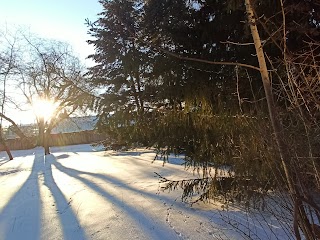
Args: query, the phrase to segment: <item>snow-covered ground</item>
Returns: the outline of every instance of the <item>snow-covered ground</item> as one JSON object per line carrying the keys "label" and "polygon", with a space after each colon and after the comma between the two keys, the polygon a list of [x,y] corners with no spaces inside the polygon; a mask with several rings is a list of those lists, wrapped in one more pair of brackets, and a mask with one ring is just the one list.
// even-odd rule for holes
{"label": "snow-covered ground", "polygon": [[[51,148],[52,154],[45,157],[42,148],[20,151],[13,151],[14,161],[8,161],[4,152],[0,152],[0,240],[68,239],[72,240],[91,239],[157,239],[161,240],[184,239],[288,239],[280,227],[273,223],[272,217],[266,220],[265,225],[241,210],[233,209],[223,212],[220,204],[195,204],[191,206],[180,201],[180,191],[168,193],[159,191],[159,181],[154,172],[169,178],[176,178],[180,179],[190,175],[179,163],[179,158],[165,164],[161,161],[152,161],[155,155],[153,151],[143,149],[126,152],[101,151],[101,148],[88,145],[77,145],[73,146]],[[246,237],[233,229],[228,222],[237,224],[241,229],[241,224],[251,229],[250,236]],[[271,228],[265,229],[268,224]]]}

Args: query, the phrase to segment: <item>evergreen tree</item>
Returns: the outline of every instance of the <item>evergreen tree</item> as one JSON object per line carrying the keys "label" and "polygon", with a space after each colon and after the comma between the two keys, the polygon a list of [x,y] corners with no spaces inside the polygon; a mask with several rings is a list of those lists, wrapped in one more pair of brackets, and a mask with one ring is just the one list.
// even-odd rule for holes
{"label": "evergreen tree", "polygon": [[[115,1],[101,1],[105,10],[98,21],[90,24],[90,33],[96,39],[88,42],[95,45],[96,52],[92,57],[98,64],[89,71],[93,77],[93,84],[106,90],[97,104],[100,114],[100,129],[105,130],[116,139],[130,143],[137,142],[156,147],[163,156],[170,153],[183,153],[186,157],[186,164],[198,170],[199,178],[181,181],[174,181],[162,178],[163,182],[167,183],[166,188],[173,189],[179,186],[183,188],[183,200],[192,197],[195,192],[200,194],[199,200],[214,198],[249,203],[274,189],[288,189],[295,206],[293,211],[295,235],[299,238],[299,228],[308,239],[313,239],[314,232],[304,208],[312,206],[312,211],[320,211],[310,195],[320,191],[319,170],[320,163],[315,160],[320,156],[318,139],[319,104],[317,98],[320,86],[317,82],[320,70],[317,64],[319,57],[320,1],[296,0],[250,0],[181,0]],[[261,62],[265,56],[266,63]]]}
{"label": "evergreen tree", "polygon": [[[104,9],[99,20],[90,24],[90,33],[96,39],[88,42],[95,46],[97,52],[91,56],[98,64],[89,70],[93,77],[93,84],[102,87],[103,93],[97,107],[100,112],[100,129],[106,131],[119,141],[136,142],[157,147],[161,153],[185,153],[187,164],[201,170],[206,181],[196,181],[184,182],[185,196],[190,196],[195,189],[200,186],[204,192],[201,199],[217,196],[223,196],[231,199],[248,200],[277,186],[283,185],[282,170],[280,166],[279,156],[269,122],[267,106],[264,97],[262,82],[258,80],[260,73],[257,69],[258,62],[250,31],[245,12],[244,1],[230,0],[221,1],[209,0],[204,1],[168,0],[159,1],[153,0],[146,1],[132,0],[130,1],[101,1]],[[302,50],[307,31],[312,32],[314,37],[319,26],[315,10],[317,6],[308,1],[297,2],[287,1],[284,10],[287,18],[289,34],[284,38],[282,33],[283,19],[280,0],[261,1],[255,0],[254,6],[259,28],[263,29],[260,34],[269,60],[267,65],[278,69],[272,73],[274,91],[280,95],[278,105],[284,120],[291,117],[284,111],[289,102],[283,96],[281,80],[286,75],[286,68],[282,61],[284,43],[285,38],[288,52],[297,53]],[[213,167],[217,171],[227,166],[229,170],[228,181],[217,174],[212,176],[208,170]],[[305,32],[300,32],[293,26],[293,22],[304,26]],[[300,6],[307,8],[295,14],[292,10]],[[253,67],[245,69],[236,64],[243,63]],[[219,62],[219,64],[206,64],[210,62]],[[274,169],[280,170],[275,175]],[[222,181],[225,188],[221,189]]]}
{"label": "evergreen tree", "polygon": [[96,47],[96,53],[90,57],[99,64],[91,69],[94,85],[101,86],[106,90],[101,96],[100,102],[97,106],[100,112],[100,116],[99,125],[117,129],[118,126],[127,127],[131,125],[132,121],[136,121],[139,115],[143,113],[145,109],[144,99],[145,77],[149,73],[148,58],[148,49],[142,46],[134,40],[133,35],[138,33],[140,26],[141,11],[139,5],[134,1],[101,1],[105,10],[101,14],[101,18],[91,25],[90,32],[96,39],[88,42]]}

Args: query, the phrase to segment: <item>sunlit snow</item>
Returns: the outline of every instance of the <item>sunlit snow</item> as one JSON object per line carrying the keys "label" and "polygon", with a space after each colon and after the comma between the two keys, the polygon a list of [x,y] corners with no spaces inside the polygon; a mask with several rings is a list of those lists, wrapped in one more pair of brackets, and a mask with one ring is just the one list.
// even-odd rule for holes
{"label": "sunlit snow", "polygon": [[[226,221],[227,217],[245,223],[262,239],[272,236],[269,230],[265,231],[261,225],[250,219],[246,213],[236,209],[225,212],[221,205],[213,203],[208,205],[200,204],[189,205],[180,201],[180,191],[170,193],[159,191],[159,180],[153,172],[157,172],[165,177],[181,179],[191,175],[180,165],[181,161],[177,159],[164,165],[160,160],[152,161],[155,155],[154,151],[143,149],[125,152],[102,151],[101,147],[93,147],[87,144],[63,147],[51,147],[52,154],[45,156],[42,148],[20,151],[13,151],[14,161],[8,161],[4,152],[0,153],[0,187],[1,191],[0,206],[0,240],[71,239],[157,239],[161,240],[172,239],[238,239],[242,238]],[[273,230],[277,235],[281,234],[281,229],[275,225]]]}

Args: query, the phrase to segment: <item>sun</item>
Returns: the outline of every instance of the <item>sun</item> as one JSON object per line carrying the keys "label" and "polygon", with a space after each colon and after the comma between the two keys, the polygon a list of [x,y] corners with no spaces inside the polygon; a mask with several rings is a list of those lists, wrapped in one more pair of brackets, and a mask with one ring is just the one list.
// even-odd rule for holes
{"label": "sun", "polygon": [[56,111],[57,106],[55,102],[51,100],[47,99],[37,98],[32,101],[32,108],[37,118],[41,119],[45,119],[43,120],[46,121],[53,117]]}

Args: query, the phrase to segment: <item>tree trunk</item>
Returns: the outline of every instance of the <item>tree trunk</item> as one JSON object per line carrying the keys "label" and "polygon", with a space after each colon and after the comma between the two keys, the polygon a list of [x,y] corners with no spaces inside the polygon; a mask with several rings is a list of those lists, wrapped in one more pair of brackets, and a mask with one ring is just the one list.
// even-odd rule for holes
{"label": "tree trunk", "polygon": [[46,155],[50,154],[48,138],[49,136],[48,132],[52,132],[51,131],[48,126],[47,130],[46,127],[46,125],[44,120],[42,117],[40,120],[39,118],[38,124],[39,130],[38,141],[37,145],[40,146],[42,146],[44,148],[45,154]]}
{"label": "tree trunk", "polygon": [[0,117],[6,120],[11,123],[12,127],[13,125],[13,130],[15,133],[16,134],[27,143],[27,148],[31,148],[34,147],[34,143],[29,140],[31,139],[27,137],[22,131],[19,127],[13,120],[2,113],[0,113]]}
{"label": "tree trunk", "polygon": [[10,118],[1,113],[0,112],[0,117],[1,117],[11,123],[13,127],[13,131],[22,139],[27,139],[27,137],[21,130],[15,122]]}
{"label": "tree trunk", "polygon": [[37,146],[44,146],[44,137],[45,129],[44,120],[42,119],[40,119],[38,123],[38,135]]}
{"label": "tree trunk", "polygon": [[[275,139],[277,143],[278,148],[280,155],[281,161],[285,174],[285,176],[289,191],[289,193],[295,205],[297,205],[296,211],[298,224],[307,239],[316,239],[312,231],[309,221],[305,212],[301,198],[301,194],[296,184],[298,179],[296,174],[293,170],[293,163],[287,147],[284,140],[284,134],[282,126],[278,115],[276,109],[273,97],[271,82],[270,80],[261,40],[259,35],[253,10],[250,0],[245,0],[246,11],[251,32],[253,38],[258,61],[259,62],[260,72],[263,84],[268,107],[269,115],[270,120],[273,128]],[[298,238],[301,236],[295,236]]]}
{"label": "tree trunk", "polygon": [[130,83],[131,85],[131,89],[133,96],[134,96],[138,111],[140,112],[141,108],[140,101],[139,102],[139,97],[138,93],[136,89],[135,83],[133,78],[134,77],[130,75],[129,78]]}
{"label": "tree trunk", "polygon": [[3,142],[2,143],[4,146],[6,152],[9,158],[9,160],[13,160],[13,157],[9,148],[6,144],[7,143]]}
{"label": "tree trunk", "polygon": [[50,154],[49,141],[49,139],[48,139],[50,135],[50,132],[48,135],[48,130],[44,133],[43,138],[44,136],[43,141],[43,145],[45,153],[45,155],[46,155]]}
{"label": "tree trunk", "polygon": [[6,152],[10,160],[13,160],[13,157],[9,148],[6,143],[4,138],[3,137],[1,132],[0,134],[0,143],[3,145]]}

